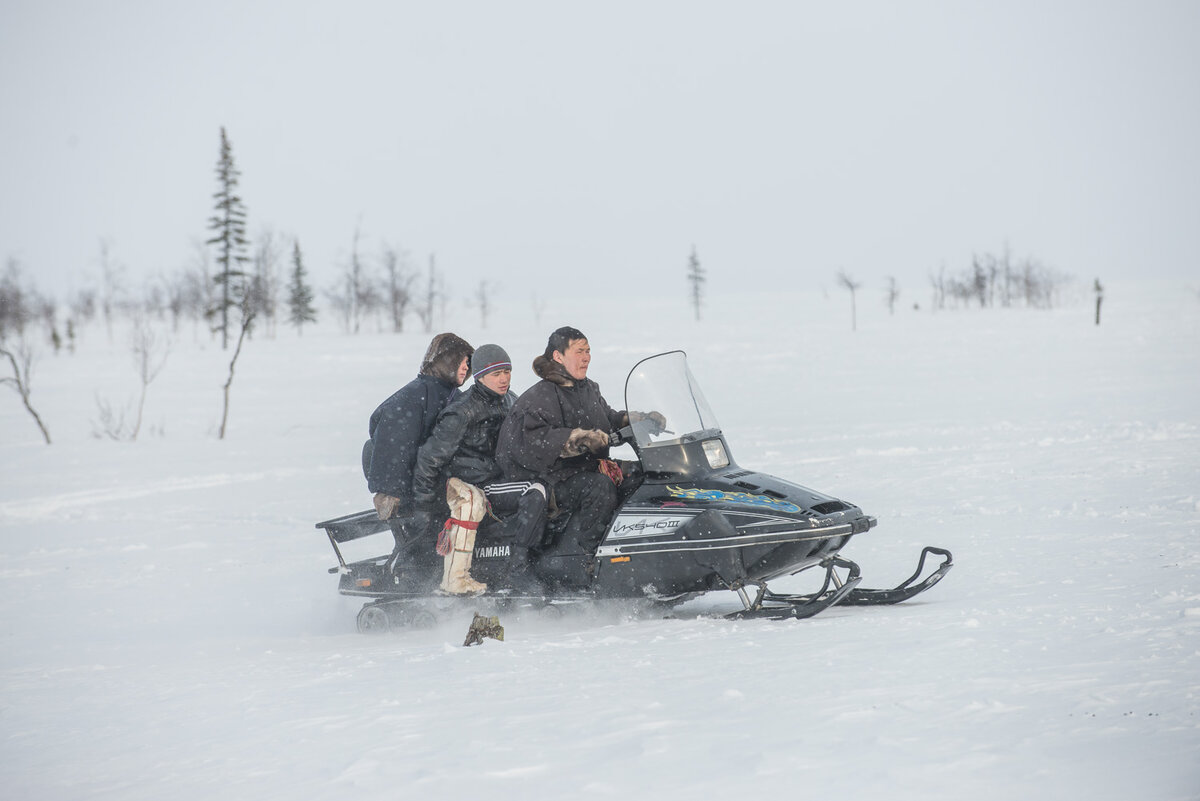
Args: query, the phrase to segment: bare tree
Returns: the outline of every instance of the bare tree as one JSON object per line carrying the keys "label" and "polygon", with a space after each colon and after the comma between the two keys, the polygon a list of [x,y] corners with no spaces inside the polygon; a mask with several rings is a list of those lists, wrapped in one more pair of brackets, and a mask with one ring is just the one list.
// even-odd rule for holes
{"label": "bare tree", "polygon": [[932,307],[935,311],[941,309],[945,309],[946,288],[945,267],[943,264],[937,274],[930,273],[930,281],[933,292]]}
{"label": "bare tree", "polygon": [[170,350],[170,340],[156,333],[147,316],[139,313],[133,316],[133,326],[129,342],[133,365],[140,381],[140,392],[134,409],[132,422],[127,422],[130,414],[129,404],[116,407],[104,397],[96,395],[99,420],[93,422],[93,436],[97,438],[105,437],[114,440],[136,441],[142,427],[144,408],[149,386],[163,369]]}
{"label": "bare tree", "polygon": [[225,436],[229,411],[231,386],[234,378],[235,366],[241,352],[244,342],[254,323],[257,311],[252,303],[242,302],[240,306],[241,314],[241,323],[234,353],[230,361],[228,377],[223,389],[223,412],[218,437],[223,440]]}
{"label": "bare tree", "polygon": [[94,396],[97,407],[98,420],[92,420],[92,436],[97,439],[105,438],[116,441],[127,439],[128,423],[127,425],[128,406],[115,407],[108,399],[98,393]]}
{"label": "bare tree", "polygon": [[900,295],[900,290],[898,286],[896,278],[893,276],[886,277],[885,300],[889,310],[889,315],[894,315],[895,305]]}
{"label": "bare tree", "polygon": [[186,283],[180,275],[162,278],[163,287],[166,297],[166,304],[170,317],[172,331],[178,332],[181,320],[184,314],[186,306]]}
{"label": "bare tree", "polygon": [[987,306],[994,307],[996,303],[996,294],[998,287],[998,278],[1001,273],[999,259],[989,254],[986,267],[987,271]]}
{"label": "bare tree", "polygon": [[131,350],[135,367],[141,386],[135,421],[130,439],[136,440],[142,425],[144,406],[149,386],[159,374],[165,365],[170,349],[170,341],[157,335],[151,325],[143,318],[135,318],[133,332],[131,336]]}
{"label": "bare tree", "polygon": [[82,325],[88,324],[95,319],[97,308],[97,295],[95,289],[83,289],[70,294],[68,306],[71,319]]}
{"label": "bare tree", "polygon": [[979,257],[973,255],[972,264],[972,271],[970,287],[971,295],[978,299],[981,308],[986,307],[988,295],[988,283],[987,272]]}
{"label": "bare tree", "polygon": [[140,303],[131,302],[128,306],[128,310],[135,319],[141,315],[164,320],[170,305],[170,298],[161,282],[153,281],[143,286]]}
{"label": "bare tree", "polygon": [[0,277],[0,339],[11,332],[23,337],[26,328],[32,321],[34,313],[34,291],[25,285],[19,263],[15,258],[9,257],[4,275]]}
{"label": "bare tree", "polygon": [[1069,276],[1047,267],[1032,257],[1027,257],[1020,265],[1020,281],[1026,306],[1033,308],[1053,308],[1057,303],[1061,289],[1070,281]]}
{"label": "bare tree", "polygon": [[1004,251],[999,260],[999,266],[1000,270],[998,287],[1001,307],[1007,308],[1012,305],[1014,298],[1014,293],[1017,282],[1017,277],[1013,270],[1010,249],[1006,242]]}
{"label": "bare tree", "polygon": [[428,278],[425,290],[415,311],[421,321],[425,333],[431,333],[434,325],[435,310],[437,309],[441,294],[439,287],[440,283],[438,277],[435,255],[431,254],[429,263]]}
{"label": "bare tree", "polygon": [[331,309],[337,316],[341,323],[344,332],[350,333],[352,329],[352,313],[353,293],[348,290],[344,276],[336,280],[329,288],[322,291]]}
{"label": "bare tree", "polygon": [[202,304],[199,311],[200,315],[196,322],[208,315],[208,310],[214,308],[217,303],[216,291],[217,285],[212,276],[211,250],[207,242],[199,239],[192,239],[193,256],[185,270],[189,283],[197,283]]}
{"label": "bare tree", "polygon": [[531,297],[531,305],[535,323],[540,326],[543,315],[546,309],[546,301],[535,293]]}
{"label": "bare tree", "polygon": [[369,315],[378,313],[384,307],[384,298],[380,289],[369,273],[360,254],[359,244],[361,237],[361,229],[356,226],[353,239],[350,258],[344,267],[342,275],[334,287],[325,293],[336,311],[342,316],[344,329],[349,333],[359,333],[363,319]]}
{"label": "bare tree", "polygon": [[437,319],[444,322],[447,318],[447,308],[450,298],[450,294],[446,289],[446,282],[445,275],[439,271],[436,277],[435,295],[438,314]]}
{"label": "bare tree", "polygon": [[361,298],[361,291],[359,284],[361,273],[357,250],[360,232],[356,226],[350,261],[344,265],[340,275],[324,293],[330,305],[340,319],[345,333],[357,333],[359,324],[358,304]]}
{"label": "bare tree", "polygon": [[838,284],[850,291],[852,305],[852,331],[856,331],[856,300],[855,298],[857,289],[862,285],[846,273],[845,270],[839,270],[837,277]]}
{"label": "bare tree", "polygon": [[111,243],[106,239],[101,238],[99,245],[100,252],[101,286],[101,311],[104,317],[108,336],[111,343],[113,336],[112,320],[124,291],[124,283],[123,279],[124,267],[116,262],[113,257]]}
{"label": "bare tree", "polygon": [[407,266],[407,255],[394,247],[385,245],[381,256],[387,280],[387,300],[390,311],[393,332],[399,333],[403,331],[404,318],[413,299],[412,287],[417,275]]}
{"label": "bare tree", "polygon": [[350,262],[347,268],[347,273],[346,277],[350,302],[350,314],[353,333],[359,333],[362,313],[361,302],[363,295],[363,282],[362,267],[358,252],[358,247],[361,234],[361,226],[356,226],[353,239]]}
{"label": "bare tree", "polygon": [[10,257],[5,272],[0,277],[0,343],[13,334],[23,342],[27,336],[32,337],[32,327],[39,323],[44,330],[48,342],[54,346],[56,355],[62,344],[57,325],[58,303],[51,297],[42,295],[31,283],[27,282],[22,274],[19,262]]}
{"label": "bare tree", "polygon": [[30,384],[32,370],[35,358],[32,346],[22,339],[14,346],[10,347],[4,338],[0,335],[0,357],[7,359],[13,372],[12,376],[0,377],[0,384],[10,385],[21,398],[23,405],[36,422],[47,444],[51,444],[51,439],[46,426],[37,412],[33,407],[30,400],[31,389]]}
{"label": "bare tree", "polygon": [[701,309],[704,285],[706,281],[705,271],[700,262],[694,244],[688,261],[687,280],[690,286],[690,298],[694,310],[695,320],[699,321],[701,317]]}
{"label": "bare tree", "polygon": [[1098,278],[1096,278],[1094,284],[1094,291],[1096,296],[1095,307],[1095,325],[1099,327],[1101,320],[1101,306],[1104,293],[1104,289]]}
{"label": "bare tree", "polygon": [[476,291],[476,305],[479,311],[480,317],[481,327],[486,329],[491,308],[491,295],[494,291],[494,289],[487,280],[482,280],[479,284]]}
{"label": "bare tree", "polygon": [[270,227],[264,227],[258,238],[254,253],[255,275],[257,279],[260,313],[268,338],[273,338],[276,331],[276,320],[282,283],[280,275],[280,264],[283,257],[284,242]]}

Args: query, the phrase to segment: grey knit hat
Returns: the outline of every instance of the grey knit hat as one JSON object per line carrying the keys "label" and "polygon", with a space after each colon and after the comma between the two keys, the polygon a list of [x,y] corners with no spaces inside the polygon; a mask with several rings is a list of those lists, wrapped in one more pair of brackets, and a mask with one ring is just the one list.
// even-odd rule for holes
{"label": "grey knit hat", "polygon": [[506,351],[497,344],[484,344],[474,351],[471,361],[471,368],[473,377],[476,381],[489,373],[501,370],[511,370],[511,361]]}

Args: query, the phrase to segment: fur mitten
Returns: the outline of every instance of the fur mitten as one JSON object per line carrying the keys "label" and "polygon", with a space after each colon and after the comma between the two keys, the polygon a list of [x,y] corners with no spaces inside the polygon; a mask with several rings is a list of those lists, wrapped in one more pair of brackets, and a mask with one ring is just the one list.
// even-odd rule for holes
{"label": "fur mitten", "polygon": [[387,520],[394,516],[400,502],[399,498],[381,493],[376,493],[373,497],[373,503],[378,516],[382,520]]}
{"label": "fur mitten", "polygon": [[572,430],[563,448],[561,456],[567,458],[580,455],[585,452],[598,453],[609,446],[609,437],[607,433],[599,429],[587,430],[578,428]]}

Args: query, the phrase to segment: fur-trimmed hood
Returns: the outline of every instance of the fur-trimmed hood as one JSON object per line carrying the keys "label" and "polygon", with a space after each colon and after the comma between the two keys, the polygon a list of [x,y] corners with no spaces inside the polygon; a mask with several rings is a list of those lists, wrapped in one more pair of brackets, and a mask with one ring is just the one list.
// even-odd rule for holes
{"label": "fur-trimmed hood", "polygon": [[452,333],[447,332],[434,336],[422,361],[419,374],[438,378],[455,387],[459,386],[458,369],[464,359],[470,359],[474,352],[469,343]]}
{"label": "fur-trimmed hood", "polygon": [[533,370],[538,377],[563,387],[568,388],[575,386],[576,380],[568,374],[562,365],[546,356],[542,355],[535,358],[532,364]]}

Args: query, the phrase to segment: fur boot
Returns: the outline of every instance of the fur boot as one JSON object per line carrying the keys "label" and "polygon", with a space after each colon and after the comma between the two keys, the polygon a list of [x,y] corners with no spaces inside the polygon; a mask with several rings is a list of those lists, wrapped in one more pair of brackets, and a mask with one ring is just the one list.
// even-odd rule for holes
{"label": "fur boot", "polygon": [[485,496],[481,490],[456,478],[450,478],[447,485],[447,503],[451,511],[451,517],[447,523],[451,547],[444,557],[443,577],[440,590],[448,594],[478,594],[487,590],[487,585],[471,578],[470,571],[477,528],[486,511]]}

